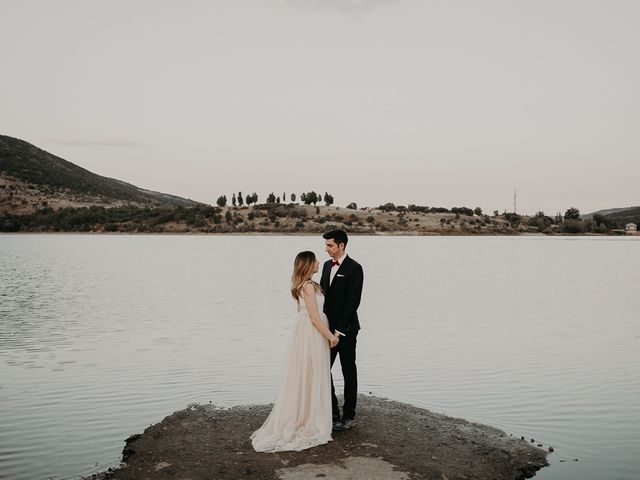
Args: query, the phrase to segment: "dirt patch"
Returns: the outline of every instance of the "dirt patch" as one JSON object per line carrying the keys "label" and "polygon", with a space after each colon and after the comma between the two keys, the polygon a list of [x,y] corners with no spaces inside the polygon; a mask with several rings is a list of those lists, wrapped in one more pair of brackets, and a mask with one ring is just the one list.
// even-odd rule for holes
{"label": "dirt patch", "polygon": [[131,480],[160,479],[220,480],[246,478],[265,480],[302,480],[320,478],[343,479],[451,479],[521,479],[533,477],[536,471],[547,465],[547,452],[522,439],[517,439],[495,428],[437,414],[410,405],[373,397],[359,396],[357,425],[351,430],[334,434],[334,440],[327,444],[300,452],[255,453],[248,436],[261,425],[270,411],[270,405],[236,407],[225,409],[209,405],[194,405],[166,417],[163,421],[128,439],[123,454],[123,463],[119,468],[86,478]]}

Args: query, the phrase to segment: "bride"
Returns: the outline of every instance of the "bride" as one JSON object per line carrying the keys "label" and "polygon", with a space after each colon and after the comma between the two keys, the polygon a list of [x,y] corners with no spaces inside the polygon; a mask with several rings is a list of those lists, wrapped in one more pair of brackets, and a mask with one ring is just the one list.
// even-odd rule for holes
{"label": "bride", "polygon": [[311,279],[314,273],[318,272],[319,264],[313,252],[305,251],[298,254],[295,259],[292,280],[291,293],[298,306],[287,355],[282,384],[272,410],[262,426],[250,436],[253,447],[257,452],[297,451],[323,444],[331,440],[332,420],[330,368],[330,348],[338,344],[339,338],[330,332],[327,318],[322,312],[323,296],[319,285]]}

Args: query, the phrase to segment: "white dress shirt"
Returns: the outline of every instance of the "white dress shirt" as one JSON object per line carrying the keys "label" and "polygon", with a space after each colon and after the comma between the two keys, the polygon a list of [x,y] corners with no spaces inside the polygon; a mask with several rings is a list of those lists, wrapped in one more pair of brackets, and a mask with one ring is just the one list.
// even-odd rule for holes
{"label": "white dress shirt", "polygon": [[339,268],[342,264],[347,255],[345,252],[339,260],[338,259],[339,265],[332,265],[332,267],[330,273],[330,286]]}

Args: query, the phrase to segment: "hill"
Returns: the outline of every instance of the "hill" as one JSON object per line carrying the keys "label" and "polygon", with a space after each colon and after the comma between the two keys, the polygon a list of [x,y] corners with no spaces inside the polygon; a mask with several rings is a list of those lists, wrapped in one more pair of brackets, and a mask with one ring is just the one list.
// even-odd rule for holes
{"label": "hill", "polygon": [[0,134],[0,213],[28,214],[42,207],[54,208],[95,206],[116,207],[128,205],[140,207],[155,207],[198,206],[198,202],[172,195],[146,190],[119,180],[98,175],[41,149],[25,141]]}
{"label": "hill", "polygon": [[624,225],[628,223],[634,223],[640,226],[640,205],[635,207],[630,207],[618,210],[612,213],[605,215],[606,217],[615,221],[619,225]]}
{"label": "hill", "polygon": [[315,234],[334,228],[344,228],[354,234],[451,235],[588,234],[625,233],[619,228],[627,222],[640,223],[640,207],[606,210],[586,215],[579,219],[557,219],[541,214],[531,217],[505,212],[501,215],[496,211],[490,217],[479,208],[455,207],[450,208],[413,205],[404,206],[387,203],[376,208],[358,208],[354,202],[345,208],[294,203],[280,204],[280,198],[261,204],[238,206],[214,206],[167,194],[146,190],[119,180],[98,175],[19,139],[0,135],[0,232],[110,232],[149,233],[242,233]]}
{"label": "hill", "polygon": [[627,223],[635,223],[640,225],[640,206],[635,206],[633,207],[624,207],[604,209],[580,216],[584,220],[591,220],[595,215],[599,215],[616,222],[619,226],[623,226]]}

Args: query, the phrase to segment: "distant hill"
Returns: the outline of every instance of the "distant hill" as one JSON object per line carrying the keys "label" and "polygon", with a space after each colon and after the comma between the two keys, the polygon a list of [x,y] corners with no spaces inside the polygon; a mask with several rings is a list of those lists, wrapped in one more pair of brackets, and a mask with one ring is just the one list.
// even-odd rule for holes
{"label": "distant hill", "polygon": [[611,213],[605,216],[614,220],[620,225],[624,225],[628,223],[634,223],[640,226],[640,205],[635,207],[631,207],[619,210]]}
{"label": "distant hill", "polygon": [[100,176],[17,138],[0,135],[0,212],[21,213],[31,213],[38,207],[47,206],[53,208],[91,206],[113,207],[127,205],[146,207],[154,207],[197,206],[199,202],[163,193],[146,190],[119,180]]}
{"label": "distant hill", "polygon": [[618,207],[620,208],[615,208],[603,209],[590,213],[581,215],[582,220],[589,220],[593,218],[593,216],[597,214],[605,216],[626,210],[630,208],[635,208],[633,207]]}
{"label": "distant hill", "polygon": [[620,225],[624,225],[627,223],[633,223],[640,224],[640,206],[633,207],[626,207],[605,209],[581,216],[581,218],[585,220],[592,219],[594,215],[598,214],[615,221]]}

